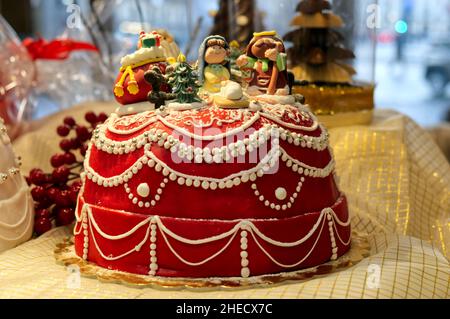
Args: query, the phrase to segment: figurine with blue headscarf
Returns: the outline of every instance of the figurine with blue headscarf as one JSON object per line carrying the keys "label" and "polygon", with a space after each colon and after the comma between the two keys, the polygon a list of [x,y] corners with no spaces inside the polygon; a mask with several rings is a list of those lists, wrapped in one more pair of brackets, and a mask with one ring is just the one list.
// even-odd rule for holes
{"label": "figurine with blue headscarf", "polygon": [[229,45],[224,37],[217,35],[213,35],[205,38],[199,50],[198,64],[199,70],[199,78],[204,90],[213,93],[219,93],[222,87],[222,82],[230,80],[231,75],[230,72],[230,67],[229,56],[230,52]]}

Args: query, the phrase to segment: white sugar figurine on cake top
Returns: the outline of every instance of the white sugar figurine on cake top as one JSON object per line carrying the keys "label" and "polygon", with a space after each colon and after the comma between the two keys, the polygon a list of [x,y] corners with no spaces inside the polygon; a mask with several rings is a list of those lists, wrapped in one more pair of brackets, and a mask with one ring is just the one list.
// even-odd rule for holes
{"label": "white sugar figurine on cake top", "polygon": [[2,118],[0,118],[0,252],[10,249],[26,241],[31,238],[33,230],[34,212],[34,206],[27,183],[22,176],[20,172],[20,160],[15,156]]}

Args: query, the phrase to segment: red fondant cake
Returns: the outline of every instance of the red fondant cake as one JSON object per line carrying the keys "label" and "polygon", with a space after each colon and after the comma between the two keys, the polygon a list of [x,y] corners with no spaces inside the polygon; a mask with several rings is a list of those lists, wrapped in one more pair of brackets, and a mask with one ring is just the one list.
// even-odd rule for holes
{"label": "red fondant cake", "polygon": [[[226,109],[207,93],[204,103],[198,103],[195,86],[176,86],[177,101],[168,103],[160,109],[122,116],[114,114],[96,129],[85,159],[84,185],[79,195],[75,231],[75,249],[79,256],[104,268],[153,276],[198,278],[221,277],[246,277],[290,271],[315,266],[343,255],[350,247],[350,222],[345,196],[339,191],[334,178],[334,161],[328,145],[328,133],[309,110],[289,95],[267,95],[239,96],[233,91],[235,102],[224,95],[219,101],[226,101]],[[189,83],[184,77],[192,76],[190,67],[181,59],[170,80],[174,84],[179,77],[183,84]],[[227,45],[224,39],[215,36],[211,45]],[[220,54],[220,47],[210,54]],[[232,90],[236,86],[223,83]],[[259,36],[271,36],[270,32]]]}

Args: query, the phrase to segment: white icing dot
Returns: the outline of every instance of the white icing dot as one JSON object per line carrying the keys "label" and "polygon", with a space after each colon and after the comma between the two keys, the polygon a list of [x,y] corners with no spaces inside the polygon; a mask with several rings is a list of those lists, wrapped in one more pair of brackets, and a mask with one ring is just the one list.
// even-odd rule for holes
{"label": "white icing dot", "polygon": [[209,182],[207,181],[203,181],[202,184],[202,188],[206,190],[209,188]]}
{"label": "white icing dot", "polygon": [[158,268],[157,264],[153,263],[151,264],[150,265],[150,269],[156,271]]}
{"label": "white icing dot", "polygon": [[185,183],[185,178],[181,177],[179,177],[177,181],[179,185],[184,185]]}
{"label": "white icing dot", "polygon": [[287,196],[287,192],[285,188],[281,187],[278,187],[275,191],[275,197],[279,200],[285,200]]}
{"label": "white icing dot", "polygon": [[248,267],[243,267],[245,268],[242,268],[241,272],[241,276],[245,278],[249,277],[250,273],[250,271]]}
{"label": "white icing dot", "polygon": [[241,251],[240,254],[241,258],[247,258],[248,257],[248,253],[245,251]]}
{"label": "white icing dot", "polygon": [[200,180],[196,180],[198,179],[194,180],[193,184],[195,188],[196,187],[199,187],[201,184]]}
{"label": "white icing dot", "polygon": [[137,187],[137,191],[138,195],[144,198],[148,197],[150,193],[150,189],[148,184],[146,183],[142,183]]}
{"label": "white icing dot", "polygon": [[242,259],[241,261],[241,265],[242,267],[246,267],[250,264],[249,263],[248,259]]}
{"label": "white icing dot", "polygon": [[176,174],[175,173],[171,173],[169,176],[169,178],[171,181],[175,181],[177,178]]}
{"label": "white icing dot", "polygon": [[210,189],[214,190],[217,189],[217,185],[218,186],[216,182],[211,182],[210,185]]}
{"label": "white icing dot", "polygon": [[192,186],[193,181],[191,180],[193,179],[188,178],[185,182],[186,186],[190,186],[188,187]]}

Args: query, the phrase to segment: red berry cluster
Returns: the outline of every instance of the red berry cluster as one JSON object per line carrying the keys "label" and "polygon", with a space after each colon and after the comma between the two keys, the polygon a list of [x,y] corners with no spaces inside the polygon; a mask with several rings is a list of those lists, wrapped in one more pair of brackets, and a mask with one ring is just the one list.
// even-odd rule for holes
{"label": "red berry cluster", "polygon": [[41,235],[51,229],[54,225],[59,226],[71,224],[75,218],[75,210],[77,198],[81,187],[80,173],[83,167],[83,160],[85,156],[87,148],[87,144],[91,137],[93,131],[97,125],[106,121],[107,117],[105,113],[96,114],[92,112],[85,113],[85,119],[89,124],[86,126],[77,124],[73,117],[67,117],[63,119],[63,124],[57,127],[57,133],[62,139],[59,144],[60,148],[63,152],[51,156],[50,161],[53,168],[52,173],[46,173],[41,169],[36,168],[30,171],[29,177],[27,179],[29,185],[33,185],[31,192],[35,205],[35,221],[34,230],[37,235]]}

